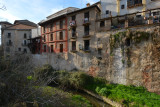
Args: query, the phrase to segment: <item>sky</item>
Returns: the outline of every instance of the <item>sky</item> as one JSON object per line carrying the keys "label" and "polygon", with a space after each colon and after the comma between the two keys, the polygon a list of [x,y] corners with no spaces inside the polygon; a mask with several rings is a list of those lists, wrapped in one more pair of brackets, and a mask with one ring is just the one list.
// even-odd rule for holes
{"label": "sky", "polygon": [[6,10],[0,10],[0,21],[7,21],[13,23],[15,19],[16,20],[22,20],[27,19],[33,22],[37,23],[44,19],[48,16],[62,9],[69,7],[73,7],[82,8],[86,7],[87,2],[88,3],[92,4],[101,0],[0,0],[0,6],[4,5],[6,6]]}

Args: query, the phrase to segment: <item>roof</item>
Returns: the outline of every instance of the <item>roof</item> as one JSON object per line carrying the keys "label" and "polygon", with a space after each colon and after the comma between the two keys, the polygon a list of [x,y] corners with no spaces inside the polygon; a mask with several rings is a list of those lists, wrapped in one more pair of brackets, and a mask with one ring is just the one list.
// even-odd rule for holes
{"label": "roof", "polygon": [[49,16],[48,16],[46,20],[43,20],[37,24],[42,25],[46,23],[52,21],[50,20],[54,20],[65,17],[65,16],[73,13],[82,11],[88,9],[96,7],[99,11],[101,11],[99,7],[96,5],[100,4],[100,0],[99,2],[97,2],[92,5],[88,7],[83,8],[81,9],[73,7],[69,7],[55,13]]}
{"label": "roof", "polygon": [[28,20],[15,20],[14,24],[22,24],[30,26],[37,27],[37,23],[36,25],[35,23]]}
{"label": "roof", "polygon": [[41,25],[50,21],[54,19],[61,18],[59,17],[64,17],[67,13],[77,10],[79,10],[79,8],[71,7],[67,7],[69,8],[66,8],[55,13],[45,18],[48,18],[45,20],[43,20],[37,24]]}
{"label": "roof", "polygon": [[98,2],[95,4],[91,5],[91,6],[80,9],[69,13],[67,15],[78,12],[83,11],[87,9],[94,8],[94,7],[98,9],[100,11],[101,11],[99,7],[97,6]]}
{"label": "roof", "polygon": [[0,24],[5,24],[12,25],[12,24],[6,21],[1,21]]}

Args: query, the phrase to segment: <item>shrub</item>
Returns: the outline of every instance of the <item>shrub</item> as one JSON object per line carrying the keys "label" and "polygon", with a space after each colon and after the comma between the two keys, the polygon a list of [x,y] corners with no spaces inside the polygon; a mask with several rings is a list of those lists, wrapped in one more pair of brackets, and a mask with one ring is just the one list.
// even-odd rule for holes
{"label": "shrub", "polygon": [[42,65],[44,66],[40,68],[36,68],[34,71],[34,79],[37,80],[44,80],[44,81],[50,78],[51,78],[51,77],[55,72],[53,71],[55,71],[52,67],[51,65],[47,64],[46,65]]}

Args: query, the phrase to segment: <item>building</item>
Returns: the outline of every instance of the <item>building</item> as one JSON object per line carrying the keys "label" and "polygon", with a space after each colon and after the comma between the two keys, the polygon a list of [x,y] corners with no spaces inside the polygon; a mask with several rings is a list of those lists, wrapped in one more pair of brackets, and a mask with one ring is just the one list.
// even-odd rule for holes
{"label": "building", "polygon": [[158,23],[160,22],[160,1],[156,0],[111,0],[113,1],[105,0],[101,0],[101,4],[102,10],[101,15],[96,19],[100,22],[98,22],[99,25],[103,25],[105,26],[100,26],[99,30],[109,30],[113,29],[122,28],[126,27],[127,28],[132,26],[143,25]]}
{"label": "building", "polygon": [[42,38],[41,45],[41,53],[67,53],[68,51],[68,32],[67,19],[66,14],[73,11],[77,10],[77,8],[71,7],[64,9],[47,17],[47,19],[40,22],[39,24],[41,27],[41,34]]}
{"label": "building", "polygon": [[82,9],[76,10],[78,11],[71,12],[67,14],[68,20],[68,25],[70,29],[68,32],[69,40],[69,51],[72,52],[78,52],[82,51],[85,52],[89,52],[93,50],[91,48],[94,44],[94,37],[96,29],[96,24],[95,19],[96,21],[96,15],[100,13],[100,11],[99,7],[95,4],[90,6],[90,4],[87,4],[87,7]]}
{"label": "building", "polygon": [[31,29],[31,35],[32,37],[28,39],[28,46],[30,50],[31,53],[34,54],[40,54],[41,43],[40,45],[41,41],[41,27],[40,26],[34,29]]}
{"label": "building", "polygon": [[[102,8],[101,18],[114,17],[118,15],[124,15],[133,13],[140,12],[148,10],[153,10],[159,8],[160,8],[160,1],[158,0],[101,0],[101,4]],[[145,16],[149,16],[150,13],[143,12],[141,15]],[[157,11],[153,11],[152,14],[155,15],[153,14],[157,14],[159,13],[154,13]]]}
{"label": "building", "polygon": [[2,27],[2,44],[4,51],[4,55],[7,56],[5,55],[10,56],[20,53],[30,53],[30,51],[28,47],[28,41],[27,39],[31,38],[31,29],[37,28],[37,25],[34,23],[30,21],[26,20],[15,20],[14,24],[9,26],[6,26]]}

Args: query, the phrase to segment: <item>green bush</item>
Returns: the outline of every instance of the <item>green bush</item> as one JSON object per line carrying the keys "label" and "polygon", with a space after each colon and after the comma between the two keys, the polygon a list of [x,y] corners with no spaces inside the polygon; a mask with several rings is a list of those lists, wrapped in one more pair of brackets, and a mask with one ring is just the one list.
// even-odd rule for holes
{"label": "green bush", "polygon": [[54,75],[55,71],[52,67],[51,65],[47,64],[45,65],[42,66],[44,67],[37,68],[33,71],[34,73],[34,79],[37,80],[46,80],[50,78],[50,77]]}

